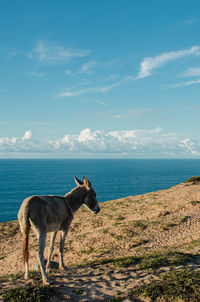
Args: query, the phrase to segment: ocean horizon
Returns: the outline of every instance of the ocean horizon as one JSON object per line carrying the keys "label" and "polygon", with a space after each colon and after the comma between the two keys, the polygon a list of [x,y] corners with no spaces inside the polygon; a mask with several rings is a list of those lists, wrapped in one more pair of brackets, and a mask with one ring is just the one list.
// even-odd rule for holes
{"label": "ocean horizon", "polygon": [[200,175],[200,159],[0,159],[0,223],[17,219],[17,213],[24,198],[33,195],[64,195],[75,187],[74,176],[77,176],[80,180],[84,176],[88,177],[92,184],[97,194],[98,201],[102,202],[134,195],[138,195],[150,192],[169,188],[184,181],[188,178],[192,176]]}

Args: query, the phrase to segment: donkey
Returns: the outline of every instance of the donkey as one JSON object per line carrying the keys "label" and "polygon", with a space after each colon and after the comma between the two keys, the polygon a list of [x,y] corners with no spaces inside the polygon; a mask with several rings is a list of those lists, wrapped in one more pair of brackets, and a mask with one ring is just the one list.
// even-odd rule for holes
{"label": "donkey", "polygon": [[30,228],[32,227],[39,241],[38,260],[44,286],[50,283],[47,278],[44,260],[44,252],[47,232],[51,232],[50,246],[49,247],[47,262],[47,272],[49,269],[57,231],[61,231],[59,251],[59,267],[65,269],[63,258],[64,243],[75,212],[84,204],[95,214],[99,213],[100,209],[96,198],[96,194],[87,177],[83,177],[83,182],[74,177],[77,186],[64,196],[32,196],[27,198],[23,201],[18,214],[19,225],[23,236],[23,259],[25,270],[25,279],[28,280],[29,268],[28,262],[29,258],[28,248]]}

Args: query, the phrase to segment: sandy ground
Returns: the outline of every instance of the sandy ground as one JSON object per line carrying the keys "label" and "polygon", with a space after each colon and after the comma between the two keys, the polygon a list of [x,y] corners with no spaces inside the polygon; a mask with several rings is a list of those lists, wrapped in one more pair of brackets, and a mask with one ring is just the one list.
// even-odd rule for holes
{"label": "sandy ground", "polygon": [[[108,264],[103,264],[92,267],[90,263],[102,260],[128,256],[138,256],[158,251],[174,250],[198,255],[200,247],[200,184],[182,183],[171,188],[142,195],[128,197],[99,204],[102,210],[98,215],[94,215],[85,208],[81,208],[76,214],[65,243],[64,262],[69,267],[67,271],[54,270],[50,274],[50,279],[53,285],[59,289],[60,297],[54,297],[52,301],[110,301],[119,296],[122,301],[136,301],[128,293],[136,286],[154,278],[151,273],[138,270],[136,265],[118,269]],[[17,221],[0,224],[0,276],[11,274],[16,274],[23,272],[22,255],[21,257],[22,240]],[[37,241],[31,232],[29,245],[30,257],[30,269],[34,271],[37,251]],[[1,282],[3,290],[11,286],[27,284],[21,275],[14,281]],[[55,266],[58,262],[58,236],[53,258]],[[29,280],[33,284],[41,283],[40,277],[36,277]],[[162,271],[169,268],[161,268]],[[84,264],[84,267],[77,267]]]}

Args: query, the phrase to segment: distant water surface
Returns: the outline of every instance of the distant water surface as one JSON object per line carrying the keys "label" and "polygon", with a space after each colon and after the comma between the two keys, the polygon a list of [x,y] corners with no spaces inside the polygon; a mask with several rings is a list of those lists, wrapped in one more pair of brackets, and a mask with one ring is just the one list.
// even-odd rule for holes
{"label": "distant water surface", "polygon": [[72,189],[75,185],[73,177],[76,176],[81,179],[83,175],[88,177],[93,185],[97,193],[98,201],[101,202],[124,197],[132,195],[136,195],[167,188],[182,182],[191,176],[200,175],[200,159],[125,159],[123,160],[115,159],[29,159],[0,159],[0,222],[13,220],[17,219],[17,215],[20,205],[24,198],[33,195],[63,195]]}

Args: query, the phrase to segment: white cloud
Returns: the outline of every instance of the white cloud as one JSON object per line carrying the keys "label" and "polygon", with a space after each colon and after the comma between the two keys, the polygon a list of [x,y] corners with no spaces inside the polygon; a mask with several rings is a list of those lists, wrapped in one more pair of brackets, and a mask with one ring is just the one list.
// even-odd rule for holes
{"label": "white cloud", "polygon": [[42,122],[39,121],[35,122],[27,122],[26,125],[33,126],[31,125],[38,126],[49,126],[53,124],[52,122]]}
{"label": "white cloud", "polygon": [[142,156],[146,157],[159,156],[192,156],[200,156],[200,143],[191,140],[189,141],[181,135],[170,133],[166,133],[159,127],[149,130],[125,130],[105,132],[100,130],[92,131],[91,129],[87,128],[83,130],[78,134],[74,135],[66,135],[61,139],[49,142],[53,148],[61,150],[72,151],[78,154],[82,152],[100,154],[120,154],[124,153],[128,156]]}
{"label": "white cloud", "polygon": [[84,88],[86,89],[81,89],[74,91],[68,91],[62,92],[56,95],[56,97],[61,98],[63,98],[74,97],[83,95],[89,92],[94,92],[98,90],[94,88]]}
{"label": "white cloud", "polygon": [[68,69],[66,71],[65,69],[65,74],[70,76],[71,74],[72,76],[72,71]]}
{"label": "white cloud", "polygon": [[116,119],[120,119],[124,118],[124,116],[120,114],[115,114],[111,116],[111,118]]}
{"label": "white cloud", "polygon": [[20,54],[19,52],[15,51],[11,51],[8,53],[8,57],[10,60]]}
{"label": "white cloud", "polygon": [[81,67],[80,71],[78,72],[81,74],[91,74],[93,73],[93,69],[94,67],[97,63],[94,61],[89,61],[91,62],[84,63]]}
{"label": "white cloud", "polygon": [[190,68],[181,75],[184,77],[193,77],[200,76],[200,67],[194,68],[190,67],[192,68]]}
{"label": "white cloud", "polygon": [[189,19],[185,21],[185,24],[188,25],[192,24],[197,22],[197,19],[192,18],[194,19]]}
{"label": "white cloud", "polygon": [[180,146],[184,148],[190,152],[188,153],[191,153],[193,155],[198,155],[200,154],[200,150],[197,150],[195,144],[195,142],[189,138],[187,138],[181,141],[180,142]]}
{"label": "white cloud", "polygon": [[111,74],[106,78],[105,77],[104,81],[114,81],[118,79],[119,79],[119,74]]}
{"label": "white cloud", "polygon": [[94,139],[96,135],[96,133],[94,133],[92,134],[90,129],[89,128],[85,128],[87,129],[82,130],[79,136],[78,137],[78,142],[82,143],[90,141]]}
{"label": "white cloud", "polygon": [[37,155],[43,153],[49,155],[53,154],[59,156],[59,154],[65,155],[67,157],[79,157],[83,154],[89,157],[92,153],[92,156],[104,157],[112,155],[121,156],[123,155],[129,157],[200,157],[200,141],[196,141],[188,137],[174,133],[165,133],[163,129],[159,127],[149,130],[140,129],[111,131],[107,132],[100,130],[93,131],[88,128],[81,130],[80,133],[74,134],[67,134],[59,139],[42,141],[35,139],[31,131],[28,129],[22,137],[0,137],[0,153],[7,152],[10,154],[14,154],[19,153],[23,155],[24,153]]}
{"label": "white cloud", "polygon": [[124,110],[119,114],[114,114],[110,117],[115,119],[130,118],[135,118],[142,115],[148,114],[153,112],[153,109],[151,108],[136,108],[134,109],[130,109]]}
{"label": "white cloud", "polygon": [[77,49],[67,48],[62,46],[49,43],[43,41],[39,41],[28,55],[29,58],[35,59],[42,63],[49,64],[64,64],[66,63],[73,58],[79,58],[88,56],[91,52],[92,51],[87,50]]}
{"label": "white cloud", "polygon": [[130,82],[134,80],[133,76],[126,76],[120,80],[113,83],[109,85],[99,86],[93,86],[82,89],[78,89],[73,91],[69,91],[69,90],[59,93],[55,96],[58,98],[63,98],[74,97],[84,95],[90,93],[104,93],[108,92],[113,89],[123,84]]}
{"label": "white cloud", "polygon": [[176,26],[176,29],[180,29],[179,30],[181,29],[185,29],[184,28],[189,26],[197,22],[199,20],[194,18],[192,19],[188,19],[181,23]]}
{"label": "white cloud", "polygon": [[162,53],[154,57],[148,57],[144,58],[140,65],[140,70],[136,78],[134,79],[141,79],[149,76],[152,75],[154,70],[159,68],[170,62],[183,58],[193,56],[200,56],[200,46],[194,46],[189,49],[182,50]]}
{"label": "white cloud", "polygon": [[22,137],[1,137],[0,140],[0,151],[5,151],[18,152],[29,151],[33,149],[40,149],[40,142],[37,147],[37,145],[36,141],[33,140],[33,135],[31,130],[27,130]]}
{"label": "white cloud", "polygon": [[108,91],[109,89],[109,87],[105,86],[103,87],[90,87],[82,89],[80,89],[73,91],[68,91],[62,92],[56,95],[56,97],[61,98],[75,97],[83,95],[90,93],[99,93],[97,92],[103,93]]}
{"label": "white cloud", "polygon": [[96,100],[97,103],[103,106],[107,106],[109,105],[105,102],[100,100]]}
{"label": "white cloud", "polygon": [[22,138],[22,141],[26,140],[30,140],[33,136],[33,135],[31,130],[27,130]]}
{"label": "white cloud", "polygon": [[193,85],[200,84],[200,79],[196,79],[198,80],[184,81],[186,82],[180,82],[173,84],[166,85],[165,88],[177,88],[185,86],[189,86]]}
{"label": "white cloud", "polygon": [[45,73],[41,72],[26,72],[26,75],[32,76],[39,77],[39,78],[44,77]]}

